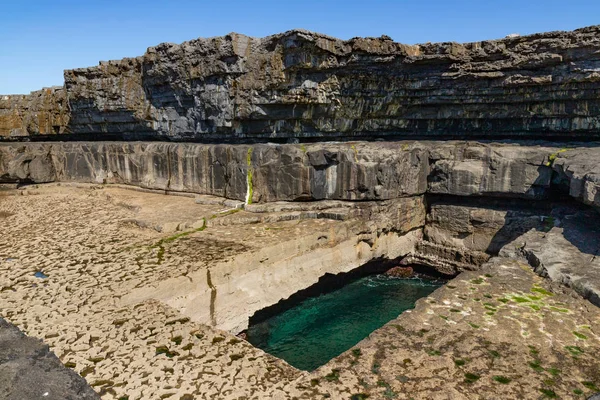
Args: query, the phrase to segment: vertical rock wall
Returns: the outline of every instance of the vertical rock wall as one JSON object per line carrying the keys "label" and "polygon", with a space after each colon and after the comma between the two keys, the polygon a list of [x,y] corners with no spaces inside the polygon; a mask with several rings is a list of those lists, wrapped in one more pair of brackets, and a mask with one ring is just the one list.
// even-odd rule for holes
{"label": "vertical rock wall", "polygon": [[64,90],[35,92],[29,96],[5,96],[0,105],[0,136],[69,133],[95,139],[160,139],[206,141],[266,140],[313,137],[334,139],[341,137],[365,138],[399,136],[447,138],[527,138],[600,139],[600,27],[596,26],[569,32],[556,32],[470,43],[440,43],[409,46],[394,42],[388,37],[341,40],[312,32],[296,30],[263,38],[253,38],[234,33],[221,37],[192,40],[179,45],[166,43],[150,48],[143,56],[101,63],[97,66],[65,71]]}
{"label": "vertical rock wall", "polygon": [[66,134],[70,132],[69,125],[71,115],[65,89],[61,87],[52,87],[33,92],[29,95],[0,95],[0,137],[16,138],[39,134],[43,135]]}

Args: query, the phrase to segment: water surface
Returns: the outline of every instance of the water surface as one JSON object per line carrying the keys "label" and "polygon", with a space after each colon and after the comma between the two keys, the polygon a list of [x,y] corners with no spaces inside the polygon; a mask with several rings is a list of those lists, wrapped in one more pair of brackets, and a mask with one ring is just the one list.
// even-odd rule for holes
{"label": "water surface", "polygon": [[283,359],[296,368],[311,371],[324,364],[336,356],[347,350],[376,330],[406,310],[414,308],[416,300],[429,294],[445,282],[440,281],[424,280],[417,278],[404,279],[392,278],[382,275],[371,275],[357,280],[335,291],[305,300],[293,307],[260,323],[250,326],[247,339],[254,345],[275,356]]}

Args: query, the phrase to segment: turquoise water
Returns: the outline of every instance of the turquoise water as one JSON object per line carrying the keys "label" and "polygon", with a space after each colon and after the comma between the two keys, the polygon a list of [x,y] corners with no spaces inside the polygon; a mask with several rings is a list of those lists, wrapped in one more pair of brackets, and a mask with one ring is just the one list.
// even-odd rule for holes
{"label": "turquoise water", "polygon": [[349,349],[372,332],[398,316],[403,311],[414,308],[416,300],[428,295],[444,283],[440,281],[422,280],[418,278],[402,279],[389,277],[382,275],[374,275],[359,279],[333,292],[307,299],[290,309],[258,324],[252,325],[248,331],[248,340],[255,346],[275,356],[283,359],[296,368],[311,371],[324,364],[336,356]]}

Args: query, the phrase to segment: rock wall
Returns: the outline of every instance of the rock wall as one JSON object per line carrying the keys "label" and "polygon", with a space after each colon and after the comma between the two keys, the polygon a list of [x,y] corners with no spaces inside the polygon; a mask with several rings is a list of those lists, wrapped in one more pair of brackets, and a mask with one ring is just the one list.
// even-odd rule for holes
{"label": "rock wall", "polygon": [[[405,262],[429,265],[446,274],[477,268],[508,243],[531,229],[544,230],[552,201],[569,196],[585,204],[600,207],[598,192],[598,176],[593,160],[600,158],[600,148],[570,148],[465,142],[365,142],[288,145],[257,144],[253,145],[209,145],[189,143],[133,142],[56,143],[0,144],[0,183],[71,182],[121,184],[155,190],[213,195],[246,202],[248,211],[260,213],[265,207],[276,209],[293,207],[274,202],[349,201],[354,205],[338,205],[346,210],[339,215],[372,222],[367,232],[407,232],[416,227],[412,221],[422,220],[423,238]],[[428,198],[427,221],[423,209],[423,194]],[[403,200],[399,208],[393,202]]]}
{"label": "rock wall", "polygon": [[[0,135],[5,136],[16,129],[31,134],[67,133],[99,138],[168,138],[174,140],[239,140],[243,138],[270,140],[277,138],[407,136],[441,138],[463,137],[484,138],[600,138],[600,26],[568,32],[556,32],[463,44],[453,43],[424,44],[411,46],[393,42],[390,38],[356,38],[346,41],[311,32],[296,30],[263,38],[253,38],[234,33],[221,37],[193,40],[179,45],[166,43],[150,48],[143,56],[102,63],[98,66],[65,71],[65,91],[70,114],[50,124],[38,123],[24,129],[21,120],[31,120],[31,111],[25,106],[32,101],[10,102],[1,126]],[[58,102],[53,114],[64,116],[62,102]]]}
{"label": "rock wall", "polygon": [[314,284],[324,275],[349,272],[374,259],[392,259],[404,256],[413,250],[416,242],[421,238],[421,231],[417,229],[423,225],[425,215],[421,197],[414,199],[402,199],[391,204],[391,208],[403,209],[416,206],[412,215],[408,218],[398,212],[386,215],[390,218],[385,224],[391,223],[397,228],[395,232],[382,233],[376,223],[371,230],[359,222],[353,221],[326,231],[300,235],[286,242],[266,246],[254,252],[244,254],[216,263],[208,273],[204,270],[192,273],[186,277],[172,278],[155,285],[133,290],[122,298],[125,305],[134,304],[149,299],[156,299],[180,311],[191,319],[233,332],[239,332],[248,328],[248,318],[257,311],[273,305]]}
{"label": "rock wall", "polygon": [[64,87],[52,87],[33,92],[29,95],[0,95],[0,137],[19,138],[35,135],[69,134],[70,109]]}
{"label": "rock wall", "polygon": [[423,240],[416,244],[415,251],[402,262],[406,264],[413,263],[430,266],[441,272],[451,275],[467,270],[477,269],[509,243],[529,231],[546,232],[552,224],[552,209],[557,203],[550,201],[532,201],[503,198],[471,198],[433,195],[428,197],[428,210],[423,232]]}
{"label": "rock wall", "polygon": [[451,142],[406,142],[287,145],[206,145],[186,143],[102,142],[7,144],[0,146],[0,182],[44,182],[59,181],[126,184],[151,189],[215,195],[244,201],[249,193],[251,202],[330,200],[386,200],[429,193],[469,196],[501,196],[539,200],[549,194],[552,172],[549,159],[555,149],[550,147]]}

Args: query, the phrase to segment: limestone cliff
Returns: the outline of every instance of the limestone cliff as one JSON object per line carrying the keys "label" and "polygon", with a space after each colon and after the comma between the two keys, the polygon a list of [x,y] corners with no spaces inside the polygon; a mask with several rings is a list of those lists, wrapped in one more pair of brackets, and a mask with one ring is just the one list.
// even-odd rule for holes
{"label": "limestone cliff", "polygon": [[[26,132],[30,134],[71,133],[93,138],[166,138],[174,140],[222,140],[324,137],[379,137],[383,136],[500,138],[517,137],[597,139],[600,135],[600,25],[569,32],[555,32],[464,44],[450,43],[402,45],[384,36],[377,38],[356,38],[346,41],[298,29],[264,38],[253,38],[237,34],[153,47],[140,57],[100,63],[97,67],[65,71],[64,93],[59,90],[53,95],[58,107],[47,111],[63,117],[56,123],[27,124],[35,110],[26,108],[29,100],[0,105],[1,115],[13,116],[0,119],[0,135],[6,136],[13,132]],[[62,95],[68,102],[68,118],[63,112]]]}
{"label": "limestone cliff", "polygon": [[39,134],[44,135],[69,133],[69,127],[70,111],[64,87],[52,87],[33,92],[29,95],[0,95],[0,137],[20,137]]}

